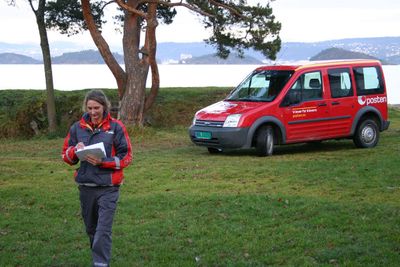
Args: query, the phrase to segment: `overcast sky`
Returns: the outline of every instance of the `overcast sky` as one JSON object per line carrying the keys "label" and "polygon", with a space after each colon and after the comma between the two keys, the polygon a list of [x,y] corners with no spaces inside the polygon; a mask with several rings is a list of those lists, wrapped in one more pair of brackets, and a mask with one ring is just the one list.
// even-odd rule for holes
{"label": "overcast sky", "polygon": [[[369,37],[400,36],[400,0],[276,0],[271,3],[275,16],[282,24],[282,29],[280,35],[283,42],[311,42],[346,38]],[[39,43],[39,36],[34,16],[26,0],[17,0],[17,7],[9,7],[4,0],[0,0],[0,42],[15,43],[25,43],[30,42]],[[177,17],[172,25],[166,26],[158,26],[157,35],[158,42],[192,42],[201,41],[208,37],[207,33],[198,21],[197,17],[179,7]],[[71,41],[89,47],[94,45],[88,33],[69,37],[50,31],[49,36],[50,42],[59,41]],[[121,34],[115,33],[112,21],[104,30],[104,34],[108,42],[112,45],[119,45],[121,41]],[[248,0],[252,2],[267,3],[267,0]],[[114,9],[114,5],[110,5],[109,9]]]}

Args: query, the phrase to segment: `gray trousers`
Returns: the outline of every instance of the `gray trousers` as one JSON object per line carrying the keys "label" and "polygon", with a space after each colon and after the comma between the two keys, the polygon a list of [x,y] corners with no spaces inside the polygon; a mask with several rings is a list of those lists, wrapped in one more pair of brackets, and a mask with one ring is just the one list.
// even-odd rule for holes
{"label": "gray trousers", "polygon": [[79,185],[82,216],[85,224],[86,230],[90,240],[90,245],[92,252],[92,256],[93,266],[109,266],[111,257],[112,235],[112,225],[119,195],[119,187],[92,187]]}

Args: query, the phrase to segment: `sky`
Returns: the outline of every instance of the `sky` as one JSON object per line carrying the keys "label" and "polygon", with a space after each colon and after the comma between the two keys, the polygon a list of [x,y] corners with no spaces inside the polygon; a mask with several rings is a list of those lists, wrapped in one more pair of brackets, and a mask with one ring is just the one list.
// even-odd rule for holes
{"label": "sky", "polygon": [[[273,0],[271,5],[277,20],[283,24],[280,35],[283,42],[313,42],[346,38],[400,36],[400,0]],[[6,4],[6,0],[0,0],[0,42],[13,43],[39,43],[39,36],[34,15],[26,0],[17,0],[17,6],[11,7]],[[199,22],[199,18],[182,8],[177,8],[178,13],[172,25],[165,26],[161,25],[157,28],[157,42],[197,42],[207,38],[208,34]],[[79,44],[83,47],[94,47],[92,39],[88,33],[80,34],[70,37],[53,32],[49,32],[49,43],[57,41],[69,41]],[[122,35],[114,30],[115,26],[110,19],[103,32],[105,37],[111,46],[120,44]],[[247,0],[251,4],[258,3],[265,4],[269,0]],[[114,10],[115,5],[108,5],[107,12]]]}

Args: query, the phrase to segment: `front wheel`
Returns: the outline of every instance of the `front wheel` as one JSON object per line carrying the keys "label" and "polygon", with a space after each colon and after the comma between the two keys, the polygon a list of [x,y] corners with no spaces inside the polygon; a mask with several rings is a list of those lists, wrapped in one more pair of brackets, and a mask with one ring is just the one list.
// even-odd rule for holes
{"label": "front wheel", "polygon": [[379,140],[379,131],[377,123],[373,120],[372,119],[368,119],[363,121],[357,126],[357,128],[353,139],[355,146],[361,148],[371,148],[376,146]]}
{"label": "front wheel", "polygon": [[261,156],[270,156],[273,154],[274,146],[274,134],[273,127],[268,125],[269,126],[263,126],[263,127],[259,129],[256,139],[256,150],[258,155]]}
{"label": "front wheel", "polygon": [[212,154],[217,154],[222,153],[222,149],[210,147],[207,147],[209,153]]}

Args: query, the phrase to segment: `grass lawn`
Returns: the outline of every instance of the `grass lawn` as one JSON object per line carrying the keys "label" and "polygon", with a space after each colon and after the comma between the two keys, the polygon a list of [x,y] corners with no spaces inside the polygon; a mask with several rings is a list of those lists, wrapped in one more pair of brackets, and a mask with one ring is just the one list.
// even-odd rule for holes
{"label": "grass lawn", "polygon": [[[206,149],[190,144],[186,127],[162,128],[148,128],[132,131],[131,136],[134,146],[134,162],[125,172],[125,183],[121,188],[121,196],[114,223],[112,266],[400,266],[400,111],[391,109],[391,128],[382,134],[378,147],[371,149],[356,149],[351,140],[329,141],[317,145],[303,144],[278,147],[274,156],[259,158],[253,150],[229,151],[219,155],[209,155]],[[6,139],[0,140],[0,266],[90,266],[90,251],[80,214],[77,186],[72,179],[73,169],[61,161],[62,138],[52,139],[12,140]]]}

